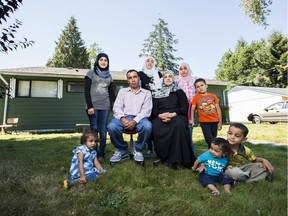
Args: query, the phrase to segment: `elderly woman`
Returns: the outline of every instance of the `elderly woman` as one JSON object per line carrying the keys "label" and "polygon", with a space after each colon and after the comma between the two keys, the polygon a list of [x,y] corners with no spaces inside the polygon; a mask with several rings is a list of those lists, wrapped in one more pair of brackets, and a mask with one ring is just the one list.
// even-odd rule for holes
{"label": "elderly woman", "polygon": [[189,139],[191,139],[188,134],[188,120],[187,116],[188,110],[188,103],[186,95],[182,89],[178,89],[175,85],[173,73],[170,71],[166,71],[163,76],[163,83],[162,88],[154,93],[153,102],[153,112],[156,118],[153,121],[153,139],[155,146],[155,150],[157,155],[166,166],[173,167],[177,169],[181,169],[184,167],[191,168],[196,158],[191,148]]}

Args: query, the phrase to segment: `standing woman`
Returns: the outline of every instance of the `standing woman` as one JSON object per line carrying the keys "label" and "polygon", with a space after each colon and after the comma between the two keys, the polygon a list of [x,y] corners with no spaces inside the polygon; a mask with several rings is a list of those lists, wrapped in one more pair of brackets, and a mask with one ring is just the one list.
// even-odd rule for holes
{"label": "standing woman", "polygon": [[[147,56],[145,59],[142,67],[143,71],[138,72],[141,82],[140,81],[141,88],[152,91],[151,92],[153,98],[154,93],[159,89],[161,89],[162,85],[162,75],[156,68],[156,60],[151,56]],[[147,155],[148,157],[153,155],[153,150],[152,137],[150,137],[147,142],[147,146],[148,150]],[[154,117],[153,112],[149,118],[150,121],[152,121]]]}
{"label": "standing woman", "polygon": [[143,71],[139,71],[138,73],[140,77],[141,81],[141,87],[145,89],[150,90],[153,96],[153,92],[154,92],[162,87],[162,80],[161,82],[162,75],[156,68],[156,60],[151,56],[147,56],[142,67]]}
{"label": "standing woman", "polygon": [[155,93],[153,100],[153,110],[155,117],[153,121],[153,139],[155,146],[155,150],[157,155],[164,164],[170,167],[173,166],[178,169],[182,169],[184,167],[191,168],[196,158],[191,148],[189,139],[191,139],[188,134],[188,104],[186,95],[182,89],[179,89],[175,86],[173,73],[170,71],[166,71],[163,76],[163,87]]}
{"label": "standing woman", "polygon": [[97,154],[99,162],[104,162],[105,150],[106,146],[107,128],[107,124],[109,113],[116,98],[115,93],[113,86],[113,82],[112,77],[109,70],[109,58],[107,54],[103,53],[99,53],[96,59],[93,70],[88,71],[85,77],[85,85],[84,89],[87,108],[87,114],[89,119],[90,125],[91,130],[100,135],[100,147],[98,152],[98,146],[96,146]]}
{"label": "standing woman", "polygon": [[[179,77],[177,83],[179,88],[181,88],[185,93],[187,97],[189,105],[188,114],[188,119],[190,119],[191,102],[196,92],[195,89],[194,83],[196,79],[196,77],[192,76],[192,71],[188,63],[184,62],[179,65]],[[193,151],[194,151],[193,138],[192,140],[193,126],[191,125],[189,125],[189,135],[191,138],[191,146]]]}

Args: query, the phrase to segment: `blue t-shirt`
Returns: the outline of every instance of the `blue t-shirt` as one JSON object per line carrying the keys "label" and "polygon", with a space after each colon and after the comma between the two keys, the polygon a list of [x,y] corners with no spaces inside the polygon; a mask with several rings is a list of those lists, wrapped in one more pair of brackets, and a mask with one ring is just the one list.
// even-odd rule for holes
{"label": "blue t-shirt", "polygon": [[70,175],[71,179],[75,179],[80,177],[80,175],[78,167],[78,162],[77,155],[80,151],[83,155],[83,161],[84,171],[85,175],[95,172],[96,168],[94,166],[94,160],[97,155],[97,153],[94,149],[92,150],[88,149],[84,144],[81,146],[80,146],[73,150],[73,154],[74,154],[71,162],[70,173]]}
{"label": "blue t-shirt", "polygon": [[222,173],[224,168],[226,167],[228,163],[228,159],[226,157],[218,158],[214,158],[210,152],[208,151],[206,151],[198,157],[198,162],[200,163],[204,163],[204,164],[206,168],[205,174],[206,172],[208,175],[217,176],[221,173]]}

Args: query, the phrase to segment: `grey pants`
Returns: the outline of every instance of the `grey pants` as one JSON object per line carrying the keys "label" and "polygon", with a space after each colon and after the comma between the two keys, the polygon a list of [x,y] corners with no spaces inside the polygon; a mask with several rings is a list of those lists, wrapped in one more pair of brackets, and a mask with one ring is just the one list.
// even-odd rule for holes
{"label": "grey pants", "polygon": [[263,165],[264,164],[256,162],[258,163],[252,163],[246,164],[242,166],[238,167],[234,167],[225,171],[225,175],[226,174],[230,177],[236,181],[243,181],[249,183],[259,181],[265,179],[268,173],[263,166]]}

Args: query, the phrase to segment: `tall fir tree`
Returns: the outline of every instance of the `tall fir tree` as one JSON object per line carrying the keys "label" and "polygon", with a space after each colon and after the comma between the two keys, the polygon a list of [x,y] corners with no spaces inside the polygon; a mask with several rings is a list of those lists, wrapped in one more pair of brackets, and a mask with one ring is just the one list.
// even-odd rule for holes
{"label": "tall fir tree", "polygon": [[172,45],[178,44],[178,39],[174,39],[175,35],[170,32],[167,26],[168,25],[163,19],[159,18],[158,20],[158,24],[154,25],[155,29],[154,31],[150,33],[148,38],[143,41],[145,41],[143,45],[145,47],[141,50],[141,54],[139,54],[139,57],[147,56],[151,55],[152,56],[156,59],[158,69],[162,72],[168,69],[168,70],[172,70],[174,73],[178,73],[178,64],[174,62],[183,59],[180,57],[175,57],[172,53],[178,51],[172,47],[174,46]]}
{"label": "tall fir tree", "polygon": [[62,34],[60,37],[58,42],[55,42],[56,46],[54,54],[52,59],[47,62],[46,66],[53,67],[64,67],[81,68],[86,69],[90,68],[89,56],[87,52],[85,45],[84,47],[84,42],[81,38],[81,34],[78,29],[77,24],[77,20],[73,17],[71,17],[68,24],[62,32]]}

